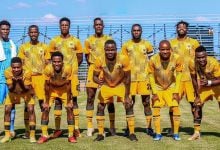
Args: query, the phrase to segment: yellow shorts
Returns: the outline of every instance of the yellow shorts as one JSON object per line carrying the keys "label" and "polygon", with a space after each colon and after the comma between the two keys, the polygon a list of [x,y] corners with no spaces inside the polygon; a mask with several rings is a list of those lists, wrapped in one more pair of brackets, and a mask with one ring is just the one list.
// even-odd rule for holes
{"label": "yellow shorts", "polygon": [[51,106],[54,102],[55,99],[59,98],[62,102],[62,103],[66,108],[67,104],[67,93],[64,89],[58,90],[59,89],[51,91],[50,96],[49,102],[49,106]]}
{"label": "yellow shorts", "polygon": [[158,95],[159,100],[155,101],[153,108],[154,107],[159,107],[170,106],[168,107],[175,106],[179,106],[178,102],[177,101],[173,99],[173,95],[174,91],[173,93],[174,89],[172,88],[169,89],[160,91],[157,92],[157,97]]}
{"label": "yellow shorts", "polygon": [[212,100],[213,100],[214,96],[219,103],[220,101],[220,86],[214,86],[212,87],[204,87],[199,91],[201,100],[204,104],[205,101]]}
{"label": "yellow shorts", "polygon": [[194,102],[195,97],[194,94],[194,88],[191,80],[189,81],[181,81],[180,86],[180,92],[179,93],[181,98],[183,95],[186,95],[186,98],[188,102]]}
{"label": "yellow shorts", "polygon": [[22,99],[27,105],[31,104],[29,105],[34,105],[35,103],[35,101],[29,92],[24,94],[17,94],[9,92],[7,96],[5,101],[5,105],[17,104],[21,104],[20,103]]}
{"label": "yellow shorts", "polygon": [[91,64],[88,69],[87,79],[86,83],[86,87],[97,88],[98,88],[98,84],[93,81],[93,72],[95,67],[94,64]]}
{"label": "yellow shorts", "polygon": [[34,89],[36,95],[39,100],[44,100],[45,98],[45,93],[44,86],[45,80],[43,75],[34,75],[36,76],[32,76],[32,85]]}
{"label": "yellow shorts", "polygon": [[117,86],[112,88],[113,87],[110,87],[106,85],[102,85],[98,93],[98,97],[99,103],[112,103],[114,99],[114,98],[112,97],[117,96],[117,101],[120,102],[124,102],[125,91],[125,87],[124,84],[121,84]]}
{"label": "yellow shorts", "polygon": [[130,93],[132,95],[137,95],[135,94],[144,95],[149,95],[151,94],[151,90],[150,90],[151,88],[149,82],[150,81],[133,81],[131,82]]}
{"label": "yellow shorts", "polygon": [[73,76],[71,82],[71,89],[72,95],[73,97],[77,97],[79,94],[79,83],[78,76]]}

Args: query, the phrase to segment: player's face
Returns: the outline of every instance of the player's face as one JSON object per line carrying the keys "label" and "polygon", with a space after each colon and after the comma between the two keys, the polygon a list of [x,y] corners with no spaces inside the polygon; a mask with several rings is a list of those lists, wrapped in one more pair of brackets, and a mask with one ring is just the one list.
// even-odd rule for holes
{"label": "player's face", "polygon": [[29,34],[31,41],[35,41],[38,40],[39,32],[37,28],[34,27],[29,29]]}
{"label": "player's face", "polygon": [[105,55],[108,60],[114,60],[116,58],[117,52],[116,45],[114,44],[106,44],[105,47]]}
{"label": "player's face", "polygon": [[196,63],[200,64],[199,65],[199,66],[204,67],[206,66],[207,62],[207,53],[205,52],[197,52],[195,53]]}
{"label": "player's face", "polygon": [[178,36],[185,36],[186,35],[188,30],[185,24],[179,24],[176,29],[177,31]]}
{"label": "player's face", "polygon": [[10,31],[10,27],[7,25],[1,25],[0,28],[0,36],[4,39],[8,39],[8,38]]}
{"label": "player's face", "polygon": [[63,62],[62,57],[58,56],[56,56],[52,58],[52,65],[54,69],[56,72],[60,72],[61,71],[63,66]]}
{"label": "player's face", "polygon": [[169,43],[167,42],[162,42],[164,43],[160,43],[159,48],[159,53],[162,60],[168,60],[170,58],[171,52],[171,47]]}
{"label": "player's face", "polygon": [[132,35],[133,39],[140,39],[142,34],[142,30],[141,27],[137,26],[133,26],[131,33],[132,31]]}
{"label": "player's face", "polygon": [[12,73],[15,77],[21,75],[22,71],[22,64],[20,63],[13,63],[11,64],[12,72]]}
{"label": "player's face", "polygon": [[99,20],[96,20],[94,23],[94,27],[96,35],[97,34],[102,34],[103,32],[104,26],[103,21]]}
{"label": "player's face", "polygon": [[61,34],[65,34],[63,35],[69,34],[70,25],[68,21],[62,21],[60,24],[60,25]]}

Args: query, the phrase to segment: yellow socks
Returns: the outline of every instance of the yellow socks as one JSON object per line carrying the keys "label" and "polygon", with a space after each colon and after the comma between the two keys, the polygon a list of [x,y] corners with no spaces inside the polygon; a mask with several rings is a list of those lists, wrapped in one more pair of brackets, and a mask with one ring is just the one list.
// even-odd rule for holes
{"label": "yellow socks", "polygon": [[96,116],[98,129],[99,134],[104,135],[104,127],[105,117],[103,116]]}
{"label": "yellow socks", "polygon": [[134,119],[134,115],[126,115],[126,117],[127,121],[130,134],[134,134],[134,129],[135,125],[134,127],[135,122]]}
{"label": "yellow socks", "polygon": [[55,130],[60,130],[61,119],[62,111],[63,110],[54,110],[55,120]]}
{"label": "yellow socks", "polygon": [[156,107],[158,108],[153,108],[153,118],[155,129],[156,134],[161,134],[161,130],[160,119],[160,109],[162,108]]}
{"label": "yellow socks", "polygon": [[78,108],[73,110],[74,120],[75,123],[74,126],[75,129],[79,129],[79,109]]}
{"label": "yellow socks", "polygon": [[92,122],[94,110],[86,110],[87,122],[87,128],[93,128],[93,122]]}

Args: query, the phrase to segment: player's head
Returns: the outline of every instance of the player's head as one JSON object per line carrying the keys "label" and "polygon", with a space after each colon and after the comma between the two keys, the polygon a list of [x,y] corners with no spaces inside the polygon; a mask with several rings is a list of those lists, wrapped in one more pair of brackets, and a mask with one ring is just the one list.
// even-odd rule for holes
{"label": "player's head", "polygon": [[93,25],[95,32],[95,34],[100,36],[101,35],[103,34],[104,24],[103,20],[100,18],[98,17],[94,19],[94,24]]}
{"label": "player's head", "polygon": [[54,52],[53,52],[51,56],[52,65],[54,69],[56,72],[60,72],[62,70],[63,64],[63,57],[64,57],[62,53],[58,51]]}
{"label": "player's head", "polygon": [[64,17],[62,18],[61,18],[59,22],[61,34],[64,35],[68,35],[69,34],[70,26],[71,22],[69,18],[65,17]]}
{"label": "player's head", "polygon": [[201,45],[202,46],[197,47],[195,50],[195,59],[197,64],[199,64],[199,66],[204,67],[206,66],[207,62],[207,55],[206,48],[205,47]]}
{"label": "player's head", "polygon": [[165,60],[169,60],[171,53],[171,46],[169,41],[167,40],[162,40],[159,44],[159,54],[161,59],[167,61]]}
{"label": "player's head", "polygon": [[8,38],[10,31],[11,25],[7,20],[3,20],[1,21],[0,22],[0,35],[3,40],[8,40]]}
{"label": "player's head", "polygon": [[21,58],[17,57],[13,57],[11,60],[11,63],[12,73],[14,76],[18,76],[22,74],[22,62]]}
{"label": "player's head", "polygon": [[28,29],[28,34],[32,42],[33,41],[38,41],[39,33],[39,29],[37,25],[30,25]]}
{"label": "player's head", "polygon": [[176,24],[176,30],[178,37],[185,37],[187,35],[189,23],[186,22],[182,20],[180,21]]}
{"label": "player's head", "polygon": [[142,28],[140,24],[133,24],[131,30],[132,37],[134,40],[138,40],[141,39],[142,32]]}
{"label": "player's head", "polygon": [[117,49],[116,42],[113,40],[107,40],[105,43],[104,50],[105,48],[105,55],[106,59],[110,60],[111,61],[116,59],[117,53]]}

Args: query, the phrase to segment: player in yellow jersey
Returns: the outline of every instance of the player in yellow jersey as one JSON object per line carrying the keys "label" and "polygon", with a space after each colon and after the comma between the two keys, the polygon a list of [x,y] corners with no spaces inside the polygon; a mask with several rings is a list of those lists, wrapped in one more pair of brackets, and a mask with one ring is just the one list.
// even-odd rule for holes
{"label": "player in yellow jersey", "polygon": [[161,136],[160,116],[160,112],[161,108],[165,106],[169,106],[173,113],[172,119],[173,121],[173,139],[178,141],[180,139],[179,135],[180,117],[179,103],[180,99],[179,95],[179,91],[181,79],[183,67],[183,63],[179,55],[172,53],[171,52],[171,46],[168,40],[162,40],[159,44],[159,54],[152,56],[149,62],[148,70],[153,94],[152,96],[153,118],[155,129],[156,134],[153,140],[157,141],[162,139],[162,134]]}
{"label": "player in yellow jersey", "polygon": [[[137,141],[136,135],[134,133],[134,116],[132,104],[132,101],[129,96],[130,92],[130,65],[128,57],[124,55],[117,55],[117,53],[116,44],[114,40],[107,40],[104,47],[105,51],[105,57],[97,59],[96,60],[94,64],[95,65],[93,81],[101,86],[98,95],[97,118],[97,124],[99,133],[95,141],[100,141],[104,140],[104,122],[105,120],[104,111],[106,104],[111,103],[113,100],[113,96],[117,96],[118,101],[120,101],[124,103],[125,108],[126,112],[126,116],[128,124],[129,132],[130,132],[129,139],[132,141]],[[102,74],[101,78],[100,74]]]}
{"label": "player in yellow jersey", "polygon": [[131,29],[132,39],[124,43],[121,50],[121,53],[128,56],[130,61],[131,67],[131,88],[130,93],[132,97],[133,103],[134,106],[135,102],[135,96],[137,95],[141,95],[142,103],[144,107],[144,112],[146,120],[146,132],[148,135],[153,136],[153,129],[151,128],[152,114],[151,108],[150,105],[150,93],[151,95],[150,85],[149,81],[148,74],[146,74],[147,65],[150,57],[153,53],[153,48],[150,42],[141,38],[142,32],[142,28],[140,24],[133,24]]}
{"label": "player in yellow jersey", "polygon": [[194,117],[194,134],[187,140],[195,140],[200,138],[200,127],[202,119],[202,110],[203,106],[206,101],[211,100],[215,97],[218,101],[219,107],[220,109],[220,64],[215,58],[208,56],[207,57],[206,48],[202,46],[200,46],[196,48],[195,53],[195,61],[191,61],[189,66],[192,79],[195,90],[195,93],[196,97],[194,103],[195,108]]}
{"label": "player in yellow jersey", "polygon": [[2,143],[9,142],[11,141],[10,128],[10,116],[12,107],[16,104],[20,104],[20,100],[21,102],[22,98],[27,106],[27,110],[29,114],[29,119],[30,137],[30,141],[31,143],[36,142],[35,136],[36,120],[34,106],[35,102],[33,98],[34,94],[33,87],[32,89],[31,82],[31,72],[26,69],[23,69],[22,64],[22,60],[18,57],[14,57],[11,61],[11,67],[9,68],[5,71],[5,76],[9,91],[5,101],[5,111],[4,120],[5,132],[5,136],[0,142]]}
{"label": "player in yellow jersey", "polygon": [[74,126],[73,113],[72,114],[73,108],[73,103],[71,99],[72,95],[71,94],[71,84],[72,76],[71,78],[72,73],[72,69],[76,69],[68,65],[69,64],[64,64],[63,61],[64,57],[61,52],[54,52],[51,57],[52,63],[52,64],[46,66],[46,67],[44,71],[45,81],[45,100],[43,106],[43,111],[41,121],[42,132],[42,136],[39,138],[38,143],[41,144],[47,142],[49,138],[48,131],[49,116],[50,108],[54,101],[54,100],[58,99],[62,102],[66,109],[67,113],[68,134],[68,141],[72,143],[76,143],[76,139],[74,135],[73,134],[74,130]]}
{"label": "player in yellow jersey", "polygon": [[[35,91],[36,98],[39,100],[39,105],[42,112],[42,105],[45,98],[44,87],[44,81],[43,74],[42,74],[47,62],[50,58],[49,58],[44,57],[46,56],[47,45],[43,43],[39,42],[38,38],[39,36],[39,29],[37,25],[31,25],[28,30],[28,34],[30,38],[30,41],[21,45],[19,49],[18,56],[19,57],[22,59],[25,69],[26,68],[32,72],[32,85]],[[27,110],[27,107],[25,107],[24,114],[24,120],[26,128],[26,134],[22,137],[25,138],[29,138],[29,118]]]}
{"label": "player in yellow jersey", "polygon": [[[92,136],[94,130],[93,127],[93,121],[92,123],[94,108],[94,102],[97,89],[99,85],[93,81],[93,77],[94,63],[96,59],[104,56],[104,43],[111,38],[110,36],[103,34],[104,24],[103,20],[100,18],[95,18],[94,21],[94,25],[93,25],[95,32],[95,34],[89,37],[85,40],[85,54],[87,62],[89,66],[87,80],[86,86],[87,98],[86,112],[87,120],[87,136]],[[109,103],[108,106],[109,117],[110,123],[110,127],[109,132],[110,130],[111,135],[115,135],[115,112],[114,103]]]}
{"label": "player in yellow jersey", "polygon": [[[71,65],[73,69],[74,67],[75,72],[72,73],[72,78],[71,85],[73,105],[74,110],[73,110],[75,126],[75,133],[78,137],[82,136],[80,135],[79,124],[79,110],[77,100],[77,96],[79,95],[79,91],[78,70],[78,66],[82,63],[83,59],[83,53],[82,46],[79,39],[69,33],[71,22],[69,18],[64,17],[60,19],[59,23],[60,27],[61,35],[56,36],[50,41],[49,46],[49,52],[51,53],[56,51],[60,51],[64,56],[64,63],[70,65]],[[60,125],[62,110],[61,100],[56,100],[55,105],[55,120],[56,128],[53,137],[55,138],[61,135],[63,133],[60,129]],[[77,69],[76,71],[75,69],[76,67]]]}
{"label": "player in yellow jersey", "polygon": [[[188,67],[189,61],[190,59],[194,59],[195,51],[195,49],[199,46],[199,42],[195,39],[188,37],[187,33],[189,24],[188,23],[184,21],[181,21],[176,24],[176,29],[177,37],[173,39],[170,40],[171,45],[173,52],[183,57],[184,64],[183,67],[183,73],[181,81],[180,92],[180,94],[181,100],[185,94],[188,103],[189,102],[191,106],[192,115],[193,114],[194,106],[193,104],[194,100],[194,90]],[[173,124],[172,117],[173,113],[174,112],[170,111],[170,115],[172,130],[173,128]],[[168,134],[172,134],[173,131],[171,130],[172,131]]]}

